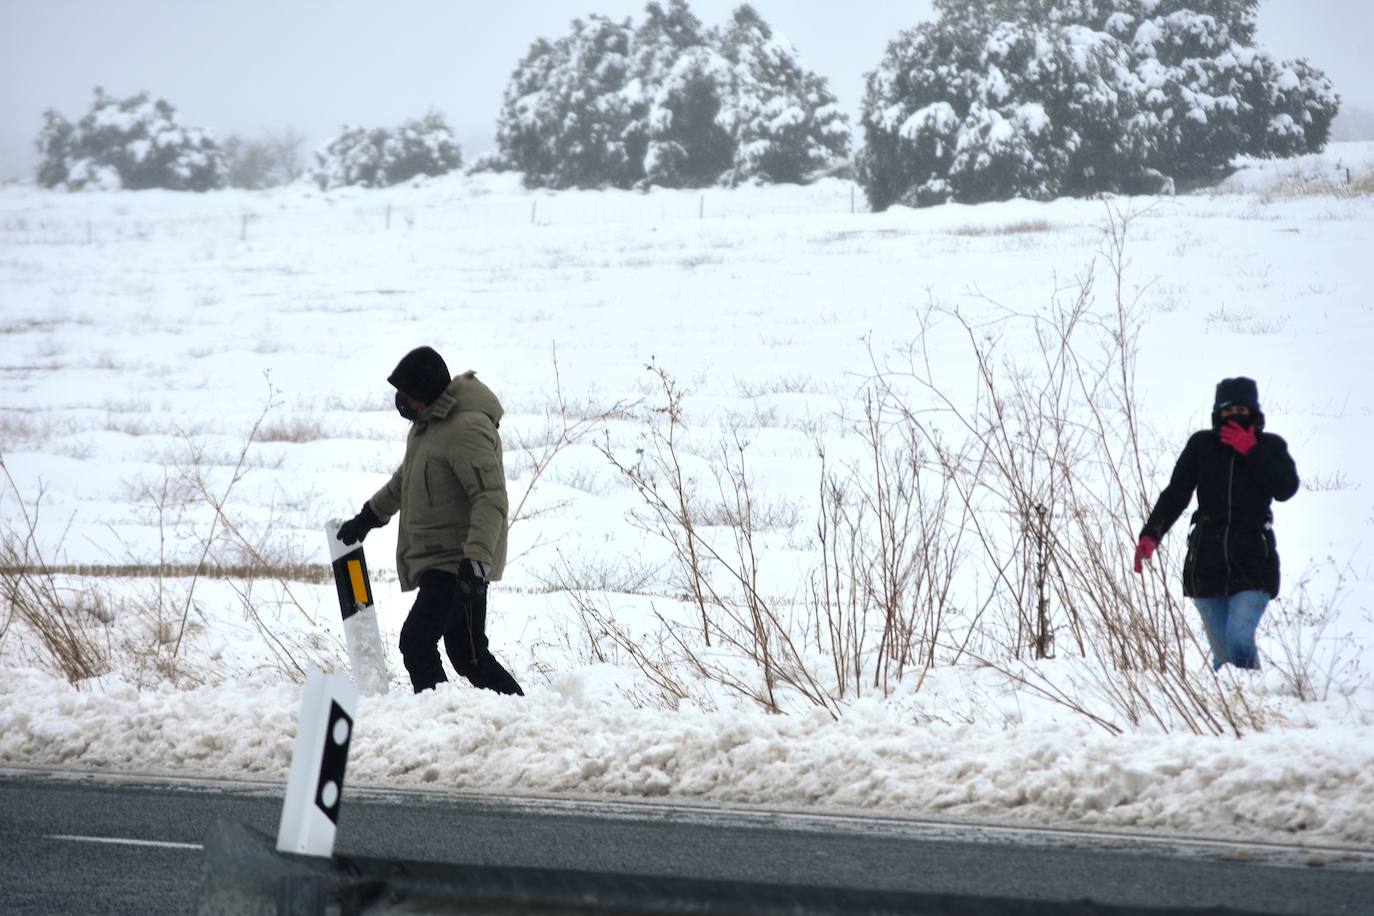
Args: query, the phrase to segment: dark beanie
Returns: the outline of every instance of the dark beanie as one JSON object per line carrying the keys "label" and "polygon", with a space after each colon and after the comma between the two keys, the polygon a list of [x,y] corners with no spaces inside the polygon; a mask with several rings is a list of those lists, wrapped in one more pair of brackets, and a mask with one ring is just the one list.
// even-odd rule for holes
{"label": "dark beanie", "polygon": [[1246,377],[1224,378],[1216,387],[1216,391],[1213,409],[1214,413],[1230,405],[1241,405],[1247,407],[1251,412],[1260,413],[1257,383],[1253,380]]}
{"label": "dark beanie", "polygon": [[438,352],[426,345],[410,351],[403,357],[387,380],[399,391],[412,398],[427,404],[434,403],[451,382],[452,378],[443,359]]}

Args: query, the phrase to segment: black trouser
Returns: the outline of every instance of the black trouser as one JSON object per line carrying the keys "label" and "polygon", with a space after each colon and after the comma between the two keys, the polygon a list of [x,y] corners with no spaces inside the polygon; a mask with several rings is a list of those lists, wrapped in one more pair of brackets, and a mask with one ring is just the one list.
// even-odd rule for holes
{"label": "black trouser", "polygon": [[489,651],[485,628],[487,586],[485,582],[459,579],[455,574],[439,570],[427,570],[420,575],[418,596],[401,630],[399,647],[416,693],[431,688],[447,679],[438,650],[438,641],[443,639],[448,657],[456,672],[476,686],[505,694],[524,694],[517,682]]}

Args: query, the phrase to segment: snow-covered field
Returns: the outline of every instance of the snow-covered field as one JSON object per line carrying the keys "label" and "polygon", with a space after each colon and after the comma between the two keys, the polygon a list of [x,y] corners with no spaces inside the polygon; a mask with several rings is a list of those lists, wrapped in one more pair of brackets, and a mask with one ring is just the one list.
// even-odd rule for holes
{"label": "snow-covered field", "polygon": [[[1374,845],[1374,685],[1367,672],[1374,635],[1374,492],[1368,346],[1374,335],[1368,252],[1374,251],[1374,144],[1336,144],[1318,158],[1247,166],[1213,191],[1175,198],[1004,204],[868,214],[850,183],[696,192],[527,192],[508,176],[451,177],[383,191],[61,194],[14,186],[0,189],[0,454],[11,480],[0,480],[6,554],[99,573],[54,579],[104,673],[71,686],[9,601],[0,611],[0,764],[286,780],[303,669],[348,665],[320,528],[326,518],[352,515],[398,462],[405,431],[384,380],[402,353],[423,342],[437,347],[455,372],[472,367],[501,397],[512,503],[529,493],[511,533],[512,562],[492,598],[490,641],[529,695],[511,700],[455,683],[412,697],[394,643],[409,605],[391,571],[394,525],[366,540],[394,688],[362,703],[348,771],[353,784],[543,793],[611,794],[1044,824],[1111,826],[1325,844]],[[1095,309],[1110,312],[1114,285],[1103,258],[1113,213],[1130,213],[1123,294],[1138,315],[1134,388],[1155,495],[1190,430],[1206,423],[1214,383],[1236,373],[1257,378],[1270,429],[1287,438],[1305,487],[1275,514],[1287,585],[1259,632],[1267,669],[1256,677],[1224,673],[1214,690],[1257,714],[1243,736],[1194,734],[1177,716],[1131,718],[1102,697],[1102,660],[1076,657],[1062,632],[1052,661],[942,664],[828,703],[839,716],[781,689],[778,716],[688,665],[648,670],[584,613],[589,605],[647,646],[639,661],[669,658],[655,642],[698,619],[633,487],[602,450],[632,466],[663,401],[660,370],[682,391],[679,451],[713,537],[732,545],[731,494],[717,491],[742,442],[758,524],[760,590],[795,615],[795,638],[806,643],[805,599],[818,564],[819,442],[831,463],[858,459],[853,429],[874,367],[918,339],[931,302],[989,331],[995,306],[1038,315],[1096,265]],[[956,401],[971,395],[977,369],[956,326],[926,328],[933,376]],[[716,644],[700,649],[708,668],[759,690],[759,667]],[[951,618],[965,617],[992,585],[966,573]],[[1180,528],[1159,556],[1175,598]],[[200,560],[248,568],[226,578],[186,575]],[[1000,329],[999,345],[1026,353],[1030,340]],[[831,662],[817,645],[801,652],[823,676]],[[1030,684],[1055,684],[1073,702],[1053,701]],[[919,411],[935,405],[917,387],[905,392]],[[1118,519],[1124,545],[1143,517]]]}

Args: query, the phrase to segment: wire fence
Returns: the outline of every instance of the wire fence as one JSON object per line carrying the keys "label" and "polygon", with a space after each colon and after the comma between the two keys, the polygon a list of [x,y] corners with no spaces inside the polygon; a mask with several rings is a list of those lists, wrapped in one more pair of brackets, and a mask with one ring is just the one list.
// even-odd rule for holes
{"label": "wire fence", "polygon": [[212,192],[204,195],[166,192],[115,192],[65,195],[58,192],[31,192],[52,195],[37,206],[32,196],[0,200],[0,242],[16,245],[91,245],[114,242],[147,241],[185,236],[249,242],[291,237],[329,225],[330,230],[354,235],[484,229],[544,228],[607,225],[653,225],[684,222],[848,215],[869,212],[864,195],[854,182],[832,179],[808,186],[769,186],[679,191],[486,192],[477,184],[461,190],[417,188],[315,192],[298,187],[269,192]]}

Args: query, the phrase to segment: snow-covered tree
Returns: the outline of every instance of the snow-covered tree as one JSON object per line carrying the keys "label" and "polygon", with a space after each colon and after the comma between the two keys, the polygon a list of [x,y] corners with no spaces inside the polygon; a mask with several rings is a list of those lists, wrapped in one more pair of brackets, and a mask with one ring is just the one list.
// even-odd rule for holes
{"label": "snow-covered tree", "polygon": [[750,5],[737,7],[721,41],[721,52],[731,64],[734,93],[722,120],[734,139],[734,156],[729,181],[736,182],[754,179],[775,182],[799,182],[815,171],[831,167],[848,154],[849,123],[823,79],[803,67],[794,48],[775,32]]}
{"label": "snow-covered tree", "polygon": [[962,123],[972,110],[983,82],[967,72],[981,49],[974,31],[941,27],[935,23],[923,23],[890,41],[882,65],[868,75],[861,119],[866,141],[858,160],[859,179],[872,205],[879,210],[897,202],[913,205],[937,204],[953,197],[949,174],[961,141]]}
{"label": "snow-covered tree", "polygon": [[64,184],[69,177],[74,150],[75,126],[54,109],[44,111],[44,122],[35,143],[41,158],[37,173],[38,182],[42,187],[52,188]]}
{"label": "snow-covered tree", "polygon": [[1253,41],[1257,22],[1257,11],[1260,0],[934,0],[933,5],[941,19],[962,22],[973,32],[988,33],[1003,21],[1050,27],[1081,25],[1099,31],[1114,31],[1112,22],[1131,21],[1137,23],[1155,18],[1166,18],[1180,12],[1208,16],[1226,28],[1234,40],[1247,45]]}
{"label": "snow-covered tree", "polygon": [[[486,154],[479,162],[482,168],[514,169],[536,176],[552,173],[554,166],[545,138],[551,131],[548,123],[552,120],[543,91],[559,62],[553,43],[541,38],[535,41],[513,71],[504,93],[503,104],[497,126],[497,146],[495,152]],[[535,184],[538,179],[526,179]]]}
{"label": "snow-covered tree", "polygon": [[644,168],[647,183],[667,187],[699,187],[713,184],[732,166],[734,138],[721,121],[722,108],[731,96],[729,64],[715,49],[704,46],[686,48],[655,88],[647,113],[648,138]]}
{"label": "snow-covered tree", "polygon": [[644,21],[636,28],[633,40],[632,77],[645,87],[659,86],[665,81],[680,56],[689,49],[710,46],[712,37],[700,20],[691,10],[686,0],[669,0],[666,10],[660,2],[650,2],[646,5]]}
{"label": "snow-covered tree", "polygon": [[571,33],[551,43],[542,39],[535,42],[510,78],[497,128],[497,146],[508,165],[525,173],[525,181],[532,186],[569,187],[629,186],[642,175],[642,161],[628,149],[640,93],[628,85],[632,34],[628,20],[619,22],[595,14],[586,20],[573,20]]}
{"label": "snow-covered tree", "polygon": [[556,41],[536,40],[511,77],[498,127],[498,145],[503,163],[525,172],[527,184],[561,187],[632,186],[640,181],[674,188],[745,180],[800,181],[813,171],[833,166],[848,153],[848,125],[824,79],[802,67],[794,52],[750,6],[739,7],[725,30],[705,29],[684,0],[648,3],[645,19],[637,29],[599,17],[574,22],[572,33]]}
{"label": "snow-covered tree", "polygon": [[74,126],[54,110],[47,111],[36,144],[42,157],[37,176],[41,185],[76,190],[85,188],[138,190],[154,188],[201,191],[223,187],[225,180],[225,165],[221,150],[209,131],[180,125],[173,106],[163,99],[151,100],[147,92],[125,99],[116,99],[97,87],[90,111]]}
{"label": "snow-covered tree", "polygon": [[1245,86],[1242,107],[1247,154],[1258,157],[1285,158],[1321,150],[1330,137],[1332,123],[1339,110],[1339,99],[1329,79],[1318,69],[1303,59],[1279,63],[1266,55],[1259,55],[1251,65],[1252,78],[1244,81]]}
{"label": "snow-covered tree", "polygon": [[394,129],[376,128],[372,129],[344,127],[337,136],[316,153],[316,165],[310,175],[321,189],[353,185],[383,187],[407,181],[419,175],[437,176],[459,169],[462,164],[461,150],[444,118],[436,112],[429,112],[422,118],[409,121]]}
{"label": "snow-covered tree", "polygon": [[730,93],[730,73],[726,62],[713,47],[712,37],[684,0],[670,0],[666,9],[657,2],[648,3],[644,20],[634,33],[632,90],[638,96],[637,118],[631,130],[637,141],[633,147],[642,157],[646,182],[668,187],[711,185],[730,165],[733,150],[730,135],[717,121],[723,104]]}
{"label": "snow-covered tree", "polygon": [[936,0],[939,19],[899,34],[868,81],[862,114],[866,142],[859,161],[860,179],[873,206],[986,200],[1017,196],[1044,199],[1058,195],[1127,188],[1149,175],[1195,178],[1221,171],[1236,155],[1285,156],[1321,149],[1340,102],[1327,78],[1305,61],[1279,62],[1251,44],[1258,0]]}

